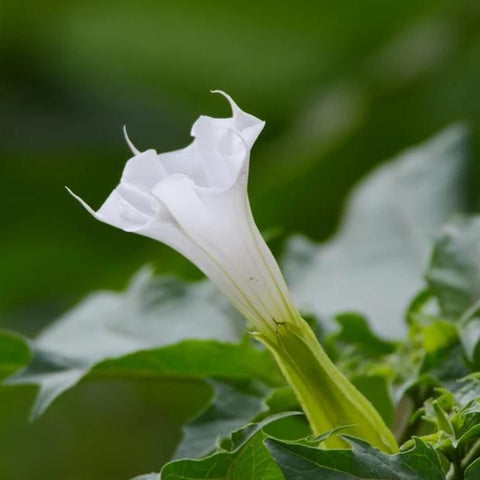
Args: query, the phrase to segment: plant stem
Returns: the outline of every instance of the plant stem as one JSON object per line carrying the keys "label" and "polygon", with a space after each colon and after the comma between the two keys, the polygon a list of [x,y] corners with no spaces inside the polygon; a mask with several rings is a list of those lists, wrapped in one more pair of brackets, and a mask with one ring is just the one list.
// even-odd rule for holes
{"label": "plant stem", "polygon": [[451,464],[451,467],[449,471],[446,476],[446,480],[463,480],[463,474],[461,469],[459,465],[455,462]]}
{"label": "plant stem", "polygon": [[[398,447],[392,433],[374,407],[339,370],[327,356],[308,324],[300,318],[300,322],[288,322],[279,325],[275,335],[258,334],[257,336],[272,352],[282,372],[295,393],[306,414],[314,434],[322,434],[341,426],[352,426],[348,433],[364,439],[384,452],[391,453],[398,451]],[[325,441],[325,446],[332,448],[344,448],[348,446],[344,440],[335,435]]]}

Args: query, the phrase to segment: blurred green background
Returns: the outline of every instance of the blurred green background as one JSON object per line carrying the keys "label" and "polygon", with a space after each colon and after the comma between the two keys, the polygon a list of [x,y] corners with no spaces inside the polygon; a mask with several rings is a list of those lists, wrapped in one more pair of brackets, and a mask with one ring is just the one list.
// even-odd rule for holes
{"label": "blurred green background", "polygon": [[[474,153],[479,151],[480,134],[480,2],[476,0],[332,1],[260,2],[192,1],[4,1],[0,4],[0,132],[0,200],[3,207],[0,243],[0,325],[31,335],[93,289],[122,287],[132,273],[147,262],[162,271],[193,278],[199,275],[186,260],[153,241],[116,230],[93,220],[63,189],[66,184],[97,208],[116,184],[129,153],[120,130],[125,123],[137,148],[165,151],[184,147],[190,141],[189,128],[199,114],[229,115],[225,100],[208,92],[216,88],[228,91],[242,108],[268,122],[252,153],[250,192],[252,207],[261,230],[274,234],[273,248],[278,252],[286,235],[300,231],[317,240],[327,238],[335,229],[346,193],[359,178],[400,150],[430,136],[452,122],[467,121],[473,132]],[[179,422],[198,408],[208,393],[204,386],[142,381],[82,384],[57,402],[43,418],[30,425],[26,420],[33,389],[3,389],[0,393],[0,478],[119,479],[160,468],[179,437]]]}

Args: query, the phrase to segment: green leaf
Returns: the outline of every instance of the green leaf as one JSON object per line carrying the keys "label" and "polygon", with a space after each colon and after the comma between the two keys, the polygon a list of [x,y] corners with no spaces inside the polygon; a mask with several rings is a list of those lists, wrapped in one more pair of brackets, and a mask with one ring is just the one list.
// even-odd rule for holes
{"label": "green leaf", "polygon": [[430,375],[447,388],[455,388],[458,379],[464,377],[470,373],[470,371],[465,361],[461,346],[459,342],[457,326],[454,323],[429,316],[428,320],[421,324],[411,325],[411,335],[417,337],[415,341],[418,342],[418,354],[421,358],[420,373]]}
{"label": "green leaf", "polygon": [[168,463],[162,470],[161,476],[162,480],[205,480],[209,479],[250,480],[278,480],[282,478],[281,472],[263,443],[266,436],[263,429],[269,425],[298,414],[298,412],[287,412],[272,416],[256,424],[250,424],[232,433],[230,441],[230,448],[214,454],[201,460],[179,460]]}
{"label": "green leaf", "polygon": [[274,390],[268,398],[266,398],[266,403],[268,407],[270,414],[274,414],[279,413],[285,411],[291,411],[295,410],[300,409],[299,402],[293,391],[290,386],[285,386]]}
{"label": "green leaf", "polygon": [[159,348],[148,350],[143,350],[118,358],[101,361],[91,368],[90,376],[109,377],[173,376],[208,377],[247,380],[253,379],[260,380],[271,385],[282,385],[284,381],[270,354],[264,349],[258,348],[246,337],[241,343],[227,343],[211,340],[187,340]]}
{"label": "green leaf", "polygon": [[460,324],[459,332],[463,348],[466,355],[475,370],[480,370],[480,317],[473,317],[461,325]]}
{"label": "green leaf", "polygon": [[177,450],[176,458],[197,458],[211,451],[219,440],[227,436],[233,430],[252,420],[266,409],[265,398],[269,393],[269,386],[283,385],[284,381],[269,351],[255,347],[247,337],[239,344],[228,344],[215,341],[205,341],[191,340],[154,350],[142,351],[120,358],[103,361],[93,367],[87,377],[126,377],[165,376],[225,379],[224,382],[208,380],[214,392],[211,402],[205,411],[194,421],[184,428],[184,437]]}
{"label": "green leaf", "polygon": [[244,322],[212,284],[207,281],[187,283],[168,277],[155,277],[149,269],[144,268],[136,274],[124,292],[98,292],[91,295],[70,311],[63,315],[36,338],[36,344],[45,349],[67,356],[83,359],[89,363],[134,352],[138,350],[162,346],[188,339],[212,339],[230,342],[238,341],[244,333]]}
{"label": "green leaf", "polygon": [[352,445],[352,450],[324,450],[299,444],[285,442],[270,438],[266,440],[265,444],[281,468],[286,480],[315,480],[319,479],[332,480],[372,479],[391,480],[441,480],[445,479],[438,457],[434,450],[417,438],[413,448],[395,455],[387,455],[374,448],[364,441],[348,436],[343,436]]}
{"label": "green leaf", "polygon": [[30,415],[31,420],[41,415],[57,397],[80,381],[88,369],[84,361],[62,356],[39,348],[32,344],[33,357],[29,365],[13,376],[6,379],[5,384],[10,385],[18,385],[31,384],[40,386]]}
{"label": "green leaf", "polygon": [[7,377],[27,364],[31,358],[30,350],[25,340],[19,335],[8,331],[0,330],[0,380]]}
{"label": "green leaf", "polygon": [[431,288],[438,300],[443,314],[448,318],[458,321],[459,334],[466,355],[472,364],[474,368],[480,368],[480,319],[477,315],[480,307],[480,217],[476,216],[465,218],[460,218],[444,227],[436,242],[431,261],[426,276]]}
{"label": "green leaf", "polygon": [[458,335],[456,326],[452,323],[447,321],[434,319],[427,325],[422,326],[423,346],[425,353],[430,354],[450,348],[458,343]]}
{"label": "green leaf", "polygon": [[464,476],[465,480],[478,480],[480,477],[480,458],[478,458],[470,464],[466,469],[464,473]]}
{"label": "green leaf", "polygon": [[333,335],[335,341],[339,341],[353,345],[366,354],[374,357],[388,354],[393,352],[396,347],[395,343],[383,339],[373,333],[366,319],[362,316],[352,312],[335,315],[335,319],[341,328],[339,332]]}
{"label": "green leaf", "polygon": [[423,436],[422,439],[441,453],[451,462],[456,464],[460,461],[464,463],[470,448],[480,437],[480,398],[479,381],[474,375],[461,380],[461,386],[457,386],[454,392],[441,388],[437,389],[437,398],[427,399],[423,410],[423,418],[435,426],[435,431],[431,434]]}
{"label": "green leaf", "polygon": [[460,218],[455,221],[444,226],[436,242],[431,260],[426,274],[426,278],[440,305],[443,314],[450,318],[457,319],[480,299],[480,217],[470,217],[466,218]]}
{"label": "green leaf", "polygon": [[435,414],[436,420],[440,429],[449,434],[453,435],[454,433],[453,428],[448,417],[436,400],[432,404]]}
{"label": "green leaf", "polygon": [[266,410],[264,399],[266,392],[247,385],[232,385],[224,383],[209,381],[208,383],[212,386],[214,394],[210,404],[202,414],[191,423],[183,428],[184,436],[175,453],[175,458],[197,458],[207,454],[219,444],[221,439],[225,438],[233,431],[251,421],[262,412]]}
{"label": "green leaf", "polygon": [[[474,425],[463,434],[458,440],[458,446],[462,446],[466,444],[469,440],[480,438],[480,422],[479,424],[478,422]],[[476,420],[480,419],[480,415],[476,415]]]}
{"label": "green leaf", "polygon": [[[77,383],[91,371],[94,376],[137,376],[150,375],[189,376],[199,378],[211,376],[239,378],[256,378],[275,383],[283,383],[273,361],[266,352],[256,349],[249,341],[238,344],[230,343],[239,341],[244,328],[244,323],[212,285],[205,281],[188,284],[169,278],[153,277],[150,271],[144,269],[138,273],[124,293],[102,292],[90,296],[44,331],[31,344],[34,352],[31,364],[13,377],[7,380],[9,384],[36,384],[40,386],[32,414],[33,419],[43,413],[54,399]],[[197,338],[189,343],[188,338]],[[163,351],[159,346],[165,346]]]}
{"label": "green leaf", "polygon": [[371,374],[372,375],[360,375],[354,376],[350,379],[354,385],[372,404],[374,406],[385,422],[387,426],[391,426],[393,423],[395,410],[391,396],[389,381],[383,376]]}
{"label": "green leaf", "polygon": [[332,315],[340,311],[357,311],[370,318],[374,330],[388,337],[397,337],[405,331],[403,320],[405,305],[423,285],[421,280],[430,252],[429,236],[454,213],[462,211],[466,201],[465,181],[467,172],[468,146],[466,130],[457,126],[440,133],[431,140],[402,154],[389,163],[377,169],[358,185],[347,202],[346,213],[337,233],[328,243],[316,245],[299,236],[291,240],[284,261],[286,275],[300,309],[320,317]]}
{"label": "green leaf", "polygon": [[247,339],[238,344],[229,344],[216,341],[188,340],[156,349],[144,350],[118,358],[105,360],[91,366],[85,361],[63,356],[34,347],[33,360],[29,366],[7,380],[7,384],[36,384],[40,387],[32,413],[32,419],[41,415],[54,399],[84,378],[134,378],[157,377],[200,378],[210,377],[248,381],[255,380],[274,386],[283,384],[282,378],[273,360],[267,351],[260,350]]}
{"label": "green leaf", "polygon": [[462,406],[464,406],[473,401],[475,401],[480,398],[480,372],[476,372],[464,378],[457,380],[458,386],[454,389],[453,394],[457,403]]}

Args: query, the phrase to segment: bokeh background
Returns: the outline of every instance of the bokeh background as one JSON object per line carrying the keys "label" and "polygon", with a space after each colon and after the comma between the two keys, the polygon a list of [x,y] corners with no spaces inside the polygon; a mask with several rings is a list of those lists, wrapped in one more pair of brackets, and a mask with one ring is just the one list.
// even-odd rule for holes
{"label": "bokeh background", "polygon": [[[250,196],[257,223],[271,237],[274,250],[280,252],[286,235],[299,231],[319,241],[333,233],[346,195],[354,184],[377,164],[456,121],[466,121],[471,129],[474,155],[480,144],[480,3],[476,0],[331,1],[259,2],[193,1],[54,1],[2,0],[0,7],[0,168],[2,213],[0,243],[0,325],[31,336],[93,289],[122,288],[132,273],[147,262],[158,270],[193,279],[200,275],[185,259],[153,241],[124,233],[93,220],[63,190],[66,184],[97,208],[117,182],[129,153],[120,130],[125,123],[136,146],[166,151],[188,145],[190,124],[201,114],[228,116],[227,102],[208,90],[220,88],[230,93],[242,108],[268,122],[252,154]],[[179,424],[202,404],[209,392],[197,382],[111,382],[83,384],[66,394],[39,420],[30,425],[27,419],[34,388],[0,389],[0,479],[120,479],[160,468],[180,436]]]}

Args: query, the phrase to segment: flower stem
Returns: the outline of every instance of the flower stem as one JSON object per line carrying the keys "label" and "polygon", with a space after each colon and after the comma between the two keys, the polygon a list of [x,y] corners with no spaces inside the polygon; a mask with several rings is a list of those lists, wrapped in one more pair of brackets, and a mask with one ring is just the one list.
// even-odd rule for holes
{"label": "flower stem", "polygon": [[[314,434],[321,434],[339,426],[352,425],[351,434],[367,441],[384,452],[391,453],[398,451],[398,447],[392,433],[374,407],[339,370],[327,356],[308,324],[302,318],[301,322],[287,322],[278,325],[274,335],[260,334],[256,335],[272,352],[282,372],[295,393],[308,419]],[[338,436],[332,436],[323,442],[327,448],[348,448],[347,443]]]}

